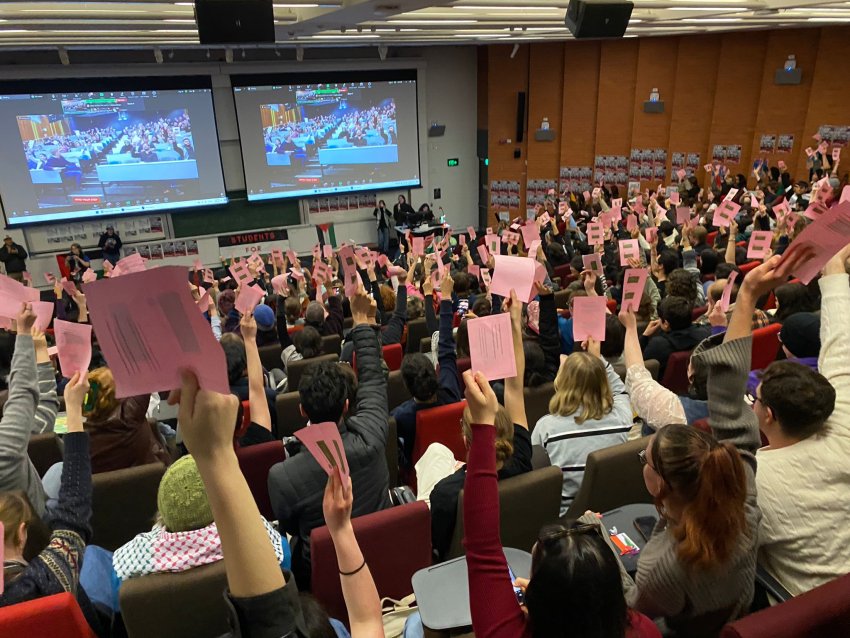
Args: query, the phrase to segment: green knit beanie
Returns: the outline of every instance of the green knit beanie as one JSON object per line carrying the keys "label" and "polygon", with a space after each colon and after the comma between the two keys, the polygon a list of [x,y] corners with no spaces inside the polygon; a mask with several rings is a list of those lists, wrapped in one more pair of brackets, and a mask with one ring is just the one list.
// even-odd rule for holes
{"label": "green knit beanie", "polygon": [[181,532],[200,529],[213,523],[213,517],[204,486],[195,462],[190,454],[179,459],[168,468],[161,480],[157,500],[160,515],[168,532]]}

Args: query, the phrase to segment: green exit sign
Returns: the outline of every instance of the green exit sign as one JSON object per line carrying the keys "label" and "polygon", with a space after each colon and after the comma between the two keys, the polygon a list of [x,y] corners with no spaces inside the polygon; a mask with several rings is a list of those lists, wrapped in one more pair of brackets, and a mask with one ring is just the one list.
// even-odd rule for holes
{"label": "green exit sign", "polygon": [[459,164],[459,159],[457,158],[451,158],[447,160],[447,166],[450,167],[457,167]]}

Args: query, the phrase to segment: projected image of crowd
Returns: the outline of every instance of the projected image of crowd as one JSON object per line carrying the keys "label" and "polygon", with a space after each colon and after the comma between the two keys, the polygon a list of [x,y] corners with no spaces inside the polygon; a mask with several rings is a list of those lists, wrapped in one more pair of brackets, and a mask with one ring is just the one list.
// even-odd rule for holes
{"label": "projected image of crowd", "polygon": [[[17,117],[23,148],[32,183],[39,188],[38,198],[40,207],[65,206],[82,197],[106,197],[113,195],[143,196],[151,187],[162,190],[162,183],[179,179],[197,179],[197,168],[195,164],[195,149],[188,109],[134,114],[123,112],[93,117],[33,115]],[[160,165],[147,168],[141,165]]]}
{"label": "projected image of crowd", "polygon": [[397,144],[398,140],[395,101],[387,98],[379,104],[364,109],[337,107],[333,113],[304,117],[305,106],[293,108],[283,104],[261,105],[263,124],[272,123],[263,128],[267,165],[275,167],[289,167],[303,173],[324,175],[336,171],[336,167],[351,164],[377,164],[398,162]]}

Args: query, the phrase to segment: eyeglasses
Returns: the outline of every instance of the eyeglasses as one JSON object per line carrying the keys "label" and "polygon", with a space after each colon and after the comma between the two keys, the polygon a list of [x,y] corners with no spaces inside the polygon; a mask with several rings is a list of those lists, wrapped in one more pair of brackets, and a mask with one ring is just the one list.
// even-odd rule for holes
{"label": "eyeglasses", "polygon": [[649,466],[652,470],[657,472],[656,468],[652,465],[647,457],[647,451],[648,450],[644,449],[640,451],[639,450],[638,455],[639,459],[642,465]]}

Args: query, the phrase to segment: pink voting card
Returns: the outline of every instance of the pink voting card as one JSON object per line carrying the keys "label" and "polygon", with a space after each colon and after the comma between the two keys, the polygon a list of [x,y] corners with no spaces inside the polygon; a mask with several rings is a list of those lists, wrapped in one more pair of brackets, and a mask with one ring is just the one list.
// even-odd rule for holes
{"label": "pink voting card", "polygon": [[589,222],[586,227],[588,244],[594,246],[604,244],[604,228],[602,222],[596,221],[594,222]]}
{"label": "pink voting card", "polygon": [[322,253],[325,259],[330,260],[333,256],[333,246],[327,243],[322,245]]}
{"label": "pink voting card", "polygon": [[311,250],[311,253],[314,260],[318,260],[321,258],[322,254],[320,244],[316,243]]}
{"label": "pink voting card", "polygon": [[[273,264],[277,264],[278,266],[282,266],[284,262],[284,255],[283,251],[279,248],[272,248],[271,253],[271,259]],[[288,253],[293,251],[287,251]]]}
{"label": "pink voting card", "polygon": [[173,389],[181,386],[180,369],[190,369],[197,377],[201,388],[225,394],[230,392],[227,376],[225,357],[208,324],[198,310],[186,283],[185,268],[177,266],[166,266],[126,276],[116,280],[106,279],[86,285],[86,294],[91,320],[101,348],[115,379],[117,399]]}
{"label": "pink voting card", "polygon": [[411,250],[412,254],[415,256],[423,255],[425,248],[424,241],[424,237],[413,237],[412,241]]}
{"label": "pink voting card", "polygon": [[202,313],[206,313],[209,309],[210,301],[210,289],[206,289],[199,298],[197,302],[197,306]]}
{"label": "pink voting card", "polygon": [[524,245],[528,248],[534,240],[540,240],[540,235],[539,230],[536,224],[532,222],[524,225],[520,228],[522,234]]}
{"label": "pink voting card", "polygon": [[489,259],[489,253],[485,245],[482,244],[477,246],[477,251],[481,259],[482,263],[486,265]]}
{"label": "pink voting card", "polygon": [[501,242],[501,238],[497,235],[489,235],[485,237],[485,243],[489,252],[493,255],[498,255],[500,252]]}
{"label": "pink voting card", "polygon": [[589,336],[600,342],[605,340],[606,298],[601,296],[593,296],[591,297],[577,297],[573,299],[573,335],[576,342],[586,341]]}
{"label": "pink voting card", "polygon": [[467,273],[468,275],[477,279],[479,278],[480,268],[479,266],[470,263],[467,267]]}
{"label": "pink voting card", "polygon": [[[56,281],[56,277],[52,273],[46,272],[45,274],[44,272],[44,277],[47,283],[52,286],[54,285]],[[104,262],[107,263],[109,262]]]}
{"label": "pink voting card", "polygon": [[687,173],[685,169],[680,169],[678,170],[677,171],[677,176],[679,180],[679,181],[683,181],[686,177]]}
{"label": "pink voting card", "polygon": [[327,474],[331,476],[336,468],[339,468],[341,476],[345,477],[349,476],[350,471],[345,452],[337,424],[330,422],[314,423],[294,433],[296,437],[304,444],[308,451]]}
{"label": "pink voting card", "polygon": [[504,230],[502,233],[502,239],[506,244],[516,246],[519,242],[520,238],[520,234],[509,230]]}
{"label": "pink voting card", "polygon": [[833,161],[839,161],[840,159],[841,152],[841,148],[839,147],[834,147],[832,150],[832,157]]}
{"label": "pink voting card", "polygon": [[277,294],[284,295],[285,291],[288,291],[287,275],[285,274],[274,276],[271,281],[273,289]]}
{"label": "pink voting card", "polygon": [[647,241],[650,245],[657,243],[658,227],[654,226],[650,226],[645,229],[645,237]]}
{"label": "pink voting card", "polygon": [[264,290],[258,286],[253,285],[240,288],[235,305],[235,309],[241,313],[246,314],[253,311],[262,299],[265,294]]}
{"label": "pink voting card", "polygon": [[[338,254],[338,259],[343,272],[347,274],[357,274],[357,266],[356,259],[353,248],[347,245],[340,247]],[[415,244],[415,238],[414,240],[414,246]]]}
{"label": "pink voting card", "polygon": [[742,206],[728,199],[720,203],[715,210],[714,213],[712,224],[717,227],[729,227]]}
{"label": "pink voting card", "polygon": [[611,207],[613,209],[621,209],[623,204],[623,199],[621,198],[612,198],[612,202]]}
{"label": "pink voting card", "polygon": [[493,276],[490,291],[494,294],[509,298],[511,289],[515,290],[518,300],[524,303],[530,302],[537,294],[535,283],[541,283],[545,280],[546,271],[544,266],[532,258],[496,255],[494,259],[495,263]]}
{"label": "pink voting card", "polygon": [[466,229],[469,235],[470,240],[475,240],[476,238],[476,232],[474,228],[475,227],[470,226]]}
{"label": "pink voting card", "polygon": [[332,278],[333,272],[330,266],[321,261],[317,261],[314,265],[313,274],[313,278],[319,281],[326,281],[331,278]]}
{"label": "pink voting card", "polygon": [[0,275],[0,317],[12,319],[16,318],[20,312],[23,303],[39,301],[40,295],[38,289],[28,287],[4,275]]}
{"label": "pink voting card", "polygon": [[88,269],[83,272],[81,279],[83,283],[88,283],[97,280],[97,275],[92,269]]}
{"label": "pink voting card", "polygon": [[753,231],[749,241],[747,255],[747,259],[763,259],[769,254],[773,237],[772,231]]}
{"label": "pink voting card", "polygon": [[629,232],[638,228],[638,223],[637,216],[633,214],[629,214],[626,218],[626,228]]}
{"label": "pink voting card", "polygon": [[203,265],[200,259],[196,258],[193,262],[193,271],[197,272],[203,269]]}
{"label": "pink voting card", "polygon": [[685,224],[689,222],[691,217],[691,208],[688,206],[676,206],[676,224]]}
{"label": "pink voting card", "polygon": [[346,297],[353,298],[357,293],[361,283],[361,279],[358,273],[356,271],[352,272],[345,272],[343,278],[344,290]]}
{"label": "pink voting card", "polygon": [[601,255],[598,253],[592,253],[590,254],[582,255],[583,266],[585,270],[589,270],[598,276],[602,274],[602,266]]}
{"label": "pink voting card", "polygon": [[783,254],[783,260],[801,250],[808,250],[814,255],[793,273],[802,283],[807,285],[821,270],[828,261],[840,250],[850,242],[850,201],[839,204],[831,208],[823,215],[808,225],[794,240]]}
{"label": "pink voting card", "polygon": [[640,252],[639,241],[636,239],[629,239],[625,240],[619,240],[620,266],[629,266],[629,259],[640,259]]}
{"label": "pink voting card", "polygon": [[672,191],[669,196],[669,200],[672,205],[678,205],[680,202],[680,195],[678,191]]}
{"label": "pink voting card", "polygon": [[731,188],[727,193],[723,201],[732,201],[737,195],[739,191],[739,189],[735,188]]}
{"label": "pink voting card", "polygon": [[[54,323],[54,330],[60,366],[63,377],[70,378],[77,372],[87,372],[91,361],[92,351],[91,339],[92,325],[68,322],[57,319]],[[181,269],[184,273],[186,269]]]}
{"label": "pink voting card", "polygon": [[76,284],[72,281],[68,281],[67,279],[63,278],[61,282],[61,286],[67,295],[73,298],[77,294],[78,290]]}
{"label": "pink voting card", "polygon": [[35,328],[41,332],[43,332],[48,328],[52,318],[55,305],[50,302],[35,301],[31,302],[33,311],[36,315]]}
{"label": "pink voting card", "polygon": [[233,264],[229,267],[229,271],[237,284],[242,285],[249,283],[254,280],[254,278],[245,262],[238,262]]}
{"label": "pink voting card", "polygon": [[205,283],[214,284],[215,282],[214,274],[212,269],[204,269],[203,274],[203,280]]}
{"label": "pink voting card", "polygon": [[299,268],[290,268],[289,272],[292,277],[300,281],[302,281],[306,279],[303,271]]}
{"label": "pink voting card", "polygon": [[787,213],[791,211],[790,207],[787,201],[783,200],[772,205],[772,209],[777,219],[782,219]]}
{"label": "pink voting card", "polygon": [[528,248],[528,253],[526,254],[530,257],[536,258],[539,249],[541,245],[541,240],[534,240]]}
{"label": "pink voting card", "polygon": [[850,185],[846,185],[842,190],[841,197],[840,195],[839,203],[843,203],[847,201],[850,201]]}
{"label": "pink voting card", "polygon": [[826,205],[821,201],[816,200],[811,202],[804,212],[804,216],[811,220],[815,220],[827,213],[828,209]]}
{"label": "pink voting card", "polygon": [[145,269],[145,265],[143,257],[138,253],[134,253],[125,257],[117,262],[116,269],[120,270],[121,274],[124,275],[132,273],[144,271]]}
{"label": "pink voting card", "polygon": [[480,318],[472,319],[467,322],[471,365],[472,371],[480,371],[489,381],[512,378],[517,375],[516,364],[513,347],[513,336],[510,316],[507,312]]}
{"label": "pink voting card", "polygon": [[731,303],[731,296],[738,273],[737,271],[732,271],[724,287],[721,297],[719,301],[720,307],[723,312],[727,312]]}
{"label": "pink voting card", "polygon": [[634,268],[625,269],[622,296],[622,309],[630,309],[637,313],[642,298],[648,274],[648,270],[644,268],[632,269]]}

